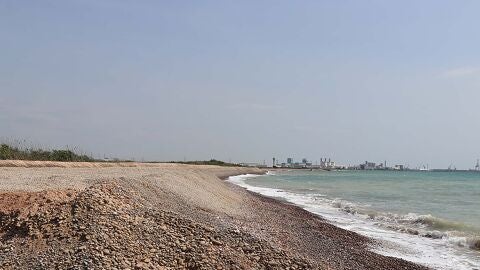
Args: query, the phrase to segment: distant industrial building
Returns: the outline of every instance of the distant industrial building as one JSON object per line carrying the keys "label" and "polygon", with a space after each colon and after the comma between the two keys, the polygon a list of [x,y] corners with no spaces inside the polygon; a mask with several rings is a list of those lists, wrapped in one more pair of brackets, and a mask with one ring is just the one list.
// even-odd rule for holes
{"label": "distant industrial building", "polygon": [[[320,158],[320,163],[316,162],[309,161],[307,158],[303,158],[300,162],[295,162],[293,158],[287,158],[286,162],[280,163],[275,163],[277,167],[286,168],[295,168],[297,169],[301,168],[318,169],[333,169],[337,168],[335,162],[330,159],[324,158]],[[342,166],[338,168],[344,168],[344,166]]]}
{"label": "distant industrial building", "polygon": [[360,164],[360,169],[365,170],[375,170],[376,168],[376,163],[372,162],[365,161],[365,163],[364,164]]}
{"label": "distant industrial building", "polygon": [[396,165],[392,168],[395,170],[404,170],[404,165]]}
{"label": "distant industrial building", "polygon": [[360,169],[361,170],[403,170],[408,169],[403,165],[398,164],[392,167],[388,167],[387,164],[386,160],[382,163],[378,163],[378,164],[373,162],[365,161],[365,163],[355,166],[349,167],[349,169],[356,170]]}
{"label": "distant industrial building", "polygon": [[327,158],[321,158],[320,161],[320,168],[328,169],[335,168],[336,166],[335,162],[333,161],[331,161],[330,157],[327,162]]}

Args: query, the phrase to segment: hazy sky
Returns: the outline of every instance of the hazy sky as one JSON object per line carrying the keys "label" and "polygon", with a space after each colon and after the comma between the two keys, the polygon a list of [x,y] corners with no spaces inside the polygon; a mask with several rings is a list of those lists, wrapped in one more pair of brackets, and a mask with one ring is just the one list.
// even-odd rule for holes
{"label": "hazy sky", "polygon": [[75,145],[98,156],[108,155],[149,160],[218,159],[237,161],[270,161],[273,156],[283,160],[290,155],[296,159],[329,157],[343,164],[355,164],[366,160],[408,164],[412,167],[428,163],[432,167],[447,167],[452,163],[459,168],[471,168],[480,154],[480,1],[356,1],[139,1],[103,0],[13,1],[0,0],[0,137],[25,139],[55,147]]}

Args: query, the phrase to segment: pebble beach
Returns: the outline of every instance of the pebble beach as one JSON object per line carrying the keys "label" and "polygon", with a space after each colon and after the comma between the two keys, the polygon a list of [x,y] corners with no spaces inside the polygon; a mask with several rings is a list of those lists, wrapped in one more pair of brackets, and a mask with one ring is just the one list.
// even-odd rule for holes
{"label": "pebble beach", "polygon": [[81,163],[0,161],[0,269],[427,269],[422,266],[401,259],[380,255],[370,251],[372,246],[377,245],[373,240],[352,232],[333,226],[322,218],[293,205],[255,194],[225,181],[230,176],[244,174],[262,174],[266,171],[254,168],[182,165],[178,164],[119,163]]}

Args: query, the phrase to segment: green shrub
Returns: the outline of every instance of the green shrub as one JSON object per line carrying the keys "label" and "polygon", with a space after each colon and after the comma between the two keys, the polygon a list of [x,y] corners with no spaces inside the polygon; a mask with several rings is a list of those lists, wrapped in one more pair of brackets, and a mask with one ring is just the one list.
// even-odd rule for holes
{"label": "green shrub", "polygon": [[204,161],[182,161],[184,162],[178,161],[172,161],[169,163],[191,164],[189,165],[210,165],[223,166],[236,167],[240,166],[240,165],[226,162],[214,159],[210,159],[212,160]]}
{"label": "green shrub", "polygon": [[0,145],[0,160],[10,160],[14,159],[19,160],[28,160],[51,161],[68,161],[72,162],[77,161],[94,161],[94,159],[86,155],[81,155],[74,152],[70,150],[56,150],[48,151],[41,149],[27,149],[29,148],[21,149],[4,143]]}
{"label": "green shrub", "polygon": [[12,159],[14,155],[13,152],[13,150],[9,145],[5,144],[1,144],[0,147],[0,160]]}

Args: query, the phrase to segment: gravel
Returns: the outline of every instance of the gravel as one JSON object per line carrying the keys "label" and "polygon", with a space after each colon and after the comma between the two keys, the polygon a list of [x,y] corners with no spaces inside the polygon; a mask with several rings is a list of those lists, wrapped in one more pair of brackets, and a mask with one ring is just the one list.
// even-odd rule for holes
{"label": "gravel", "polygon": [[371,240],[358,234],[335,227],[321,218],[295,206],[254,194],[221,180],[229,175],[245,173],[262,173],[259,169],[163,164],[114,167],[89,166],[81,167],[68,167],[68,163],[57,167],[29,167],[23,163],[21,167],[0,169],[0,269],[426,269],[421,266],[400,259],[383,256],[368,250],[375,243]]}

